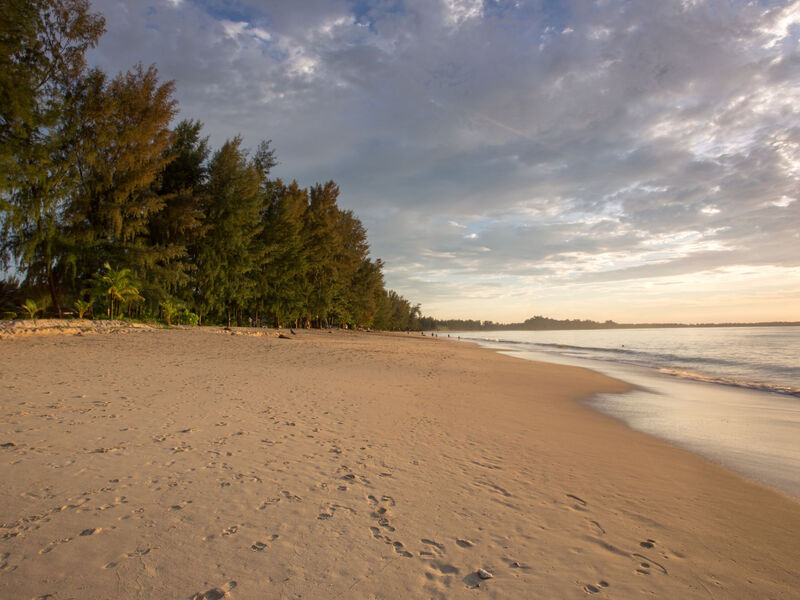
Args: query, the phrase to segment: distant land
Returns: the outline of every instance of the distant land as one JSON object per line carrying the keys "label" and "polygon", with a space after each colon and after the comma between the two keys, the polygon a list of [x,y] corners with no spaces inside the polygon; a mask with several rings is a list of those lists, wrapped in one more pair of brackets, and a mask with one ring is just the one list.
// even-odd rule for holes
{"label": "distant land", "polygon": [[534,316],[520,323],[498,323],[491,321],[452,319],[441,320],[430,317],[421,317],[420,325],[423,330],[458,331],[541,330],[578,330],[613,329],[670,328],[749,327],[788,326],[800,326],[799,321],[789,322],[779,321],[773,322],[737,323],[620,323],[610,320],[599,322],[590,320],[570,319],[561,320],[540,316]]}

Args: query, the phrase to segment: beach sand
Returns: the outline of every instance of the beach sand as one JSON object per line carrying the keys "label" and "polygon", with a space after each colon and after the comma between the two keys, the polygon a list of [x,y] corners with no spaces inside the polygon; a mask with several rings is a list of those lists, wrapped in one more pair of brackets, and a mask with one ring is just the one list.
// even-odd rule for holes
{"label": "beach sand", "polygon": [[[290,338],[236,336],[198,329],[18,338],[0,340],[0,598],[318,599],[341,598],[800,598],[800,502],[747,481],[692,454],[629,429],[575,401],[597,392],[624,391],[627,385],[586,370],[519,360],[441,338],[342,332],[301,332]],[[478,568],[494,575],[482,581]]]}

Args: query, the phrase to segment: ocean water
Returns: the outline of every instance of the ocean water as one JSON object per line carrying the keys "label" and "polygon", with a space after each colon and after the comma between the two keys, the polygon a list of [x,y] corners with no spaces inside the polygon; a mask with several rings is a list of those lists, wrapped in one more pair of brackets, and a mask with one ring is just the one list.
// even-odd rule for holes
{"label": "ocean water", "polygon": [[468,332],[456,334],[465,339],[475,339],[500,345],[525,347],[541,353],[641,366],[679,377],[759,390],[790,394],[800,397],[800,327],[719,327],[715,328],[675,328],[604,330]]}
{"label": "ocean water", "polygon": [[800,498],[800,327],[733,327],[729,328],[692,328],[611,330],[459,332],[449,334],[519,358],[585,367],[631,383],[637,388],[627,394],[601,394],[586,401],[594,408],[621,420],[632,428],[658,437],[697,453],[746,477]]}

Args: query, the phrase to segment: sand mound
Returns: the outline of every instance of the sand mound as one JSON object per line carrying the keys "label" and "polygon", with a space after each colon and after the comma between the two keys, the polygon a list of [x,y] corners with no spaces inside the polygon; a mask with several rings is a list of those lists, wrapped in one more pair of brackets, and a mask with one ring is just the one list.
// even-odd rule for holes
{"label": "sand mound", "polygon": [[26,320],[0,321],[0,339],[32,336],[53,335],[78,335],[102,333],[128,333],[134,331],[152,330],[153,326],[145,324],[114,320],[62,319],[42,319]]}

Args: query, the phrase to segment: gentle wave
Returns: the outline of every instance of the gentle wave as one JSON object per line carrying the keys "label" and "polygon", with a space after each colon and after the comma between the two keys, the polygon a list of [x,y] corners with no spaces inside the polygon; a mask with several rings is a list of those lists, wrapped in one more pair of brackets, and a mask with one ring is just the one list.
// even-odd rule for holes
{"label": "gentle wave", "polygon": [[800,388],[789,386],[776,385],[756,382],[744,381],[724,377],[714,376],[679,369],[661,368],[659,372],[681,378],[742,388],[768,392],[772,392],[800,397]]}
{"label": "gentle wave", "polygon": [[[502,340],[502,343],[510,343],[527,345],[550,349],[582,352],[589,353],[606,353],[634,359],[650,366],[656,366],[659,361],[688,361],[712,365],[736,367],[743,366],[741,362],[722,358],[695,356],[686,356],[670,353],[660,353],[624,348],[581,346],[553,343],[542,343]],[[765,365],[755,362],[751,362],[746,366],[753,367],[765,366],[774,369],[783,370],[780,366],[772,365]]]}
{"label": "gentle wave", "polygon": [[[516,339],[509,337],[480,337],[461,334],[461,339],[478,342],[506,345],[543,353],[553,353],[578,358],[623,363],[656,370],[663,374],[681,378],[723,385],[800,397],[800,387],[794,385],[798,368],[785,360],[767,363],[755,359],[756,352],[738,353],[709,347],[695,340],[690,347],[675,344],[673,340],[664,339],[659,348],[626,347],[629,340],[617,339],[618,345],[608,338],[609,346],[590,344],[560,343],[552,340]],[[760,356],[765,356],[764,347]],[[598,341],[596,334],[592,341]]]}
{"label": "gentle wave", "polygon": [[[668,353],[657,353],[621,348],[583,346],[555,343],[542,343],[496,338],[463,338],[472,341],[485,341],[497,343],[520,345],[559,351],[570,351],[586,353],[605,353],[638,359],[637,364],[642,362],[655,366],[657,360],[686,360],[686,357]],[[692,357],[693,361],[729,366],[737,366],[739,363],[730,360],[696,357]]]}

